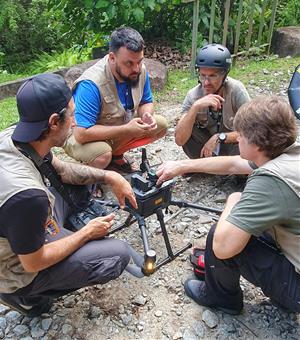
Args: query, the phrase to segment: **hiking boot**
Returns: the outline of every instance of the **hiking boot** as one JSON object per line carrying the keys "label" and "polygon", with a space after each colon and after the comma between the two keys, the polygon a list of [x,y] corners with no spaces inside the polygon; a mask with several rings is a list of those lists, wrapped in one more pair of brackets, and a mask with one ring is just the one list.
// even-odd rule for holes
{"label": "hiking boot", "polygon": [[41,302],[39,304],[33,305],[24,305],[18,302],[19,298],[18,297],[7,294],[2,293],[1,295],[0,293],[0,303],[9,307],[14,310],[18,311],[20,313],[29,317],[36,317],[40,315],[49,311],[52,305],[52,300],[49,298],[45,297],[41,298]]}
{"label": "hiking boot", "polygon": [[184,287],[186,294],[198,304],[204,306],[214,308],[228,314],[233,315],[237,315],[241,313],[242,309],[243,308],[229,308],[216,305],[212,300],[207,294],[205,287],[205,282],[197,280],[192,279],[188,279],[184,284]]}

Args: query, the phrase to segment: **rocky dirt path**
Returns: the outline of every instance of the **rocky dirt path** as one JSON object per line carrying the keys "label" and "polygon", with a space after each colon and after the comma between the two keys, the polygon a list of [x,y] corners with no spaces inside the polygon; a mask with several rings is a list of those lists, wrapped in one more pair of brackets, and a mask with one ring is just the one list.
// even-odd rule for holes
{"label": "rocky dirt path", "polygon": [[[48,314],[31,319],[0,305],[0,339],[41,339],[45,340],[56,339],[87,339],[91,340],[106,339],[163,339],[183,340],[206,339],[300,339],[300,315],[284,312],[271,305],[258,288],[242,280],[245,307],[242,314],[234,317],[199,306],[185,296],[182,282],[192,274],[188,250],[172,262],[163,267],[151,276],[137,279],[125,272],[119,279],[107,284],[82,289],[57,301]],[[228,194],[238,189],[234,178],[203,175],[199,175],[188,179],[178,179],[174,188],[173,197],[194,202],[201,196],[200,203],[222,208]],[[204,244],[207,233],[214,221],[213,216],[194,210],[182,210],[180,214],[171,219],[167,225],[172,246],[177,250],[189,241],[195,244]],[[184,159],[184,155],[174,142],[174,122],[180,115],[180,105],[171,101],[177,96],[175,92],[167,101],[157,106],[157,111],[164,113],[170,122],[170,128],[167,137],[147,147],[150,164],[156,164],[168,159]],[[167,255],[157,219],[152,216],[146,220],[150,246],[157,251],[157,256],[161,259]],[[116,236],[127,241],[137,249],[141,250],[140,234],[137,226],[133,225],[127,229],[117,233]],[[261,92],[274,92],[283,94],[286,84],[281,84],[276,90],[260,85],[249,86],[251,95]],[[140,150],[133,153],[137,160],[140,159]],[[117,216],[119,224],[124,215]],[[112,195],[106,191],[106,195],[109,199]]]}

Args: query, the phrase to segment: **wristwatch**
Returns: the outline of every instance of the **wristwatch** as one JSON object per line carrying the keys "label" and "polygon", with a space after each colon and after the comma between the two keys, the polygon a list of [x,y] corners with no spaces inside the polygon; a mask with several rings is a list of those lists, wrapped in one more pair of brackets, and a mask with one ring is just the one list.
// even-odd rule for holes
{"label": "wristwatch", "polygon": [[225,142],[227,138],[227,134],[223,132],[219,133],[218,137],[218,141],[222,144],[225,143]]}

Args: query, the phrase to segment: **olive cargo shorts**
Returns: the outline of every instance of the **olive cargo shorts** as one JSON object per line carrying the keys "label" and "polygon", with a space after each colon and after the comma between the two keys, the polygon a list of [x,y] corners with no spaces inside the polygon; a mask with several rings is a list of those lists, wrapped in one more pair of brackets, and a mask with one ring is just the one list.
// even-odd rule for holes
{"label": "olive cargo shorts", "polygon": [[[91,162],[103,154],[110,152],[114,153],[114,151],[120,148],[124,143],[121,139],[115,139],[103,141],[99,141],[82,144],[78,143],[75,139],[74,135],[72,133],[65,143],[64,148],[65,152],[71,157],[81,162],[85,163],[89,163]],[[153,131],[153,135],[149,136],[151,140],[151,138],[156,138],[154,137],[167,128],[167,123],[166,119],[162,116],[158,115],[154,115],[157,123],[157,128]],[[130,143],[134,142],[135,138],[133,136]],[[147,137],[148,143],[152,141]],[[125,143],[126,144],[128,143],[128,138]],[[146,141],[143,145],[147,144]]]}

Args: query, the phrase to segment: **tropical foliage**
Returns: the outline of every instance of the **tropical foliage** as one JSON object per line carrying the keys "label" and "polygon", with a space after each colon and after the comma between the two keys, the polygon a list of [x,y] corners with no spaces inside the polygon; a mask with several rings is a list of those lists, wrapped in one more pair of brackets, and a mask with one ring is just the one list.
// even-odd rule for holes
{"label": "tropical foliage", "polygon": [[10,71],[13,65],[14,71],[22,70],[25,63],[29,62],[43,51],[50,53],[55,50],[59,50],[66,45],[66,40],[61,39],[61,22],[57,19],[52,11],[48,10],[47,1],[43,0],[1,0],[0,23],[0,67]]}
{"label": "tropical foliage", "polygon": [[[193,11],[193,3],[179,0],[42,0],[1,0],[0,25],[0,70],[20,72],[24,70],[24,66],[31,62],[30,70],[35,60],[39,59],[36,63],[40,66],[40,61],[47,59],[47,55],[57,54],[72,47],[75,52],[96,46],[106,46],[110,34],[113,29],[122,25],[132,26],[141,32],[147,40],[164,37],[185,53],[191,46]],[[279,0],[275,26],[299,25],[300,19],[300,11],[299,0]],[[211,8],[211,1],[200,1],[198,37],[198,46],[204,44],[208,39]],[[224,16],[224,0],[216,0],[215,13],[216,13],[214,35],[213,41],[221,42]],[[228,44],[232,46],[234,44],[239,1],[231,0],[230,4],[229,37]],[[241,26],[241,42],[245,43],[246,35],[249,23],[249,15],[253,0],[243,0],[244,9]],[[267,0],[256,0],[253,21],[253,37],[257,36],[263,5]],[[268,9],[263,14],[265,21],[265,28],[262,34],[267,34],[267,28],[271,14],[272,1],[268,0]],[[69,54],[63,59],[70,59]]]}

